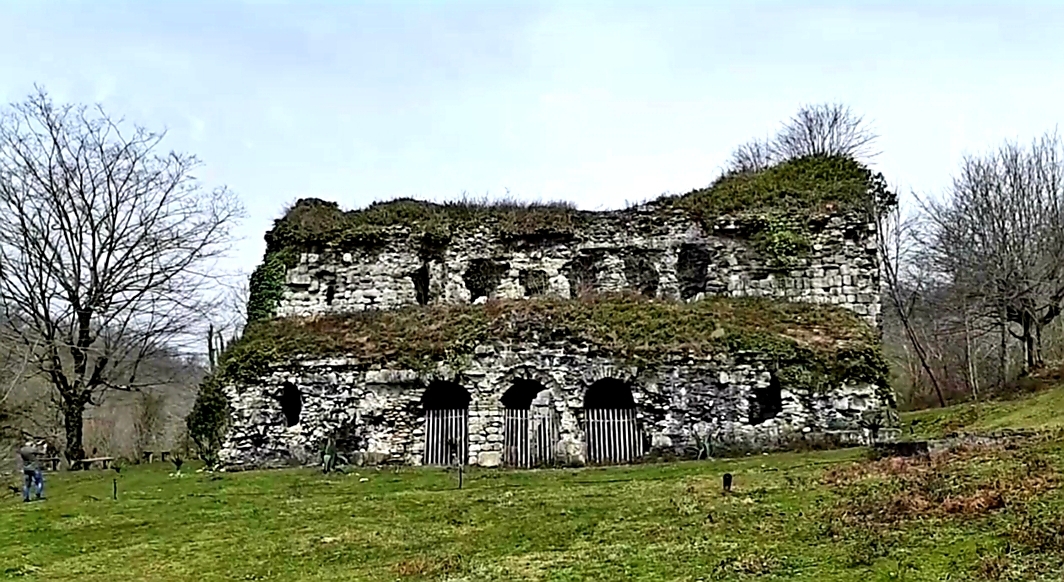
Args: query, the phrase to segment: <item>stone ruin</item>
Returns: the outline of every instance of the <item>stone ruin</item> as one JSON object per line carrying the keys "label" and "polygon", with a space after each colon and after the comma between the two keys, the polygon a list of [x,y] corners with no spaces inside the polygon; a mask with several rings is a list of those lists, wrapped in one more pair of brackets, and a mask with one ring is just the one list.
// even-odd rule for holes
{"label": "stone ruin", "polygon": [[[225,382],[231,417],[220,459],[231,468],[314,463],[328,438],[351,463],[449,464],[459,462],[488,467],[625,463],[651,457],[682,458],[800,446],[864,443],[873,435],[891,439],[893,402],[879,358],[880,286],[873,220],[861,209],[822,207],[806,214],[731,212],[708,218],[695,216],[666,199],[617,211],[595,212],[556,209],[547,224],[521,224],[524,210],[482,208],[471,218],[434,226],[432,216],[454,216],[458,208],[401,200],[343,214],[333,203],[303,199],[274,227],[266,260],[253,280],[253,293],[269,298],[265,322],[248,325],[277,328],[256,341],[282,341],[256,373]],[[300,213],[327,215],[344,225],[278,241],[300,226]],[[765,232],[801,232],[802,252],[773,253]],[[825,313],[857,330],[849,335],[826,329],[818,322]],[[581,314],[586,303],[594,332],[583,333],[575,316],[558,319],[557,313]],[[760,314],[787,321],[778,325],[731,322],[732,312],[749,321]],[[481,332],[466,335],[458,328],[475,319]],[[642,308],[663,310],[660,317],[638,319]],[[409,210],[419,213],[408,223],[390,217]],[[802,359],[816,353],[825,363],[807,367]],[[251,362],[238,348],[230,357]],[[450,337],[440,346],[424,338]],[[855,352],[862,366],[847,364]],[[625,339],[645,333],[648,340]]]}

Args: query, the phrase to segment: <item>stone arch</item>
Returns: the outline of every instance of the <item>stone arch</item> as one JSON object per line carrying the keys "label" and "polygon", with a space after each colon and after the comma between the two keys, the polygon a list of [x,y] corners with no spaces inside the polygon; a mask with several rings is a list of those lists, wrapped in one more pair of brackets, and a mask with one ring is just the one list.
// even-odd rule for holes
{"label": "stone arch", "polygon": [[421,403],[424,410],[444,410],[467,409],[471,401],[471,396],[469,391],[456,381],[452,381],[437,379],[430,382],[422,395]]}
{"label": "stone arch", "polygon": [[525,468],[553,464],[555,460],[555,453],[560,435],[560,424],[557,412],[554,408],[554,395],[552,390],[537,380],[525,377],[517,377],[511,381],[509,388],[502,394],[500,400],[504,407],[503,416],[503,463],[509,466]]}
{"label": "stone arch", "polygon": [[593,382],[586,390],[584,396],[584,431],[586,439],[587,461],[593,464],[612,464],[632,462],[641,457],[644,449],[644,437],[640,428],[631,383],[612,377],[606,377]]}
{"label": "stone arch", "polygon": [[518,378],[513,381],[510,386],[503,394],[500,400],[504,407],[509,410],[526,410],[530,409],[541,393],[546,393],[546,397],[550,397],[550,389],[537,380],[524,378]]}
{"label": "stone arch", "polygon": [[456,460],[463,464],[467,461],[468,451],[468,411],[471,400],[470,392],[457,382],[444,380],[432,380],[421,397],[421,406],[424,412],[424,431],[425,443],[423,463],[427,465],[450,465]]}
{"label": "stone arch", "polygon": [[281,407],[281,411],[287,427],[292,427],[300,424],[300,418],[303,406],[303,398],[302,393],[296,385],[290,382],[284,382],[280,395],[278,399]]}
{"label": "stone arch", "polygon": [[544,367],[542,362],[523,362],[507,368],[505,372],[491,381],[493,386],[497,386],[501,393],[497,393],[503,419],[503,463],[509,466],[526,467],[549,465],[559,463],[559,450],[563,429],[564,406],[567,394],[548,366]]}
{"label": "stone arch", "polygon": [[592,383],[584,393],[584,410],[599,409],[636,409],[631,383],[612,377],[606,377]]}
{"label": "stone arch", "polygon": [[609,362],[603,363],[599,362],[584,368],[581,373],[580,377],[580,381],[585,386],[589,387],[595,383],[602,380],[609,379],[617,380],[634,387],[639,371],[637,368],[629,367],[619,366]]}
{"label": "stone arch", "polygon": [[[492,383],[503,388],[504,392],[500,394],[500,398],[516,384],[520,382],[535,382],[541,385],[551,393],[551,397],[555,399],[563,399],[564,395],[561,387],[555,378],[541,366],[521,365],[511,368]],[[504,407],[507,405],[502,403]]]}

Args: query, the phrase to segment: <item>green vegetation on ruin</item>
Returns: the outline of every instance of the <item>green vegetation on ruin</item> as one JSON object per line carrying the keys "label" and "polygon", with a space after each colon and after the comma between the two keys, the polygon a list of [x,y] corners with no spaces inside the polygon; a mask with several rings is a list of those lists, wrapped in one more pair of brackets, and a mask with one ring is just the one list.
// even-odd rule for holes
{"label": "green vegetation on ruin", "polygon": [[[344,211],[335,203],[314,199],[301,199],[266,233],[267,253],[252,277],[249,302],[249,320],[272,317],[283,289],[285,268],[295,265],[301,252],[374,248],[383,242],[390,228],[408,228],[420,241],[420,251],[424,258],[432,257],[448,244],[454,233],[474,225],[491,229],[501,241],[522,241],[567,240],[597,213],[576,210],[570,203],[525,203],[513,200],[495,201],[466,199],[442,203],[403,199],[375,203],[363,209]],[[755,249],[768,259],[770,266],[786,269],[811,249],[811,223],[818,215],[840,212],[867,212],[874,204],[893,204],[893,195],[887,190],[884,178],[851,158],[813,156],[785,161],[758,172],[725,174],[708,187],[679,196],[664,196],[650,204],[664,212],[683,211],[702,223],[708,231],[713,231],[716,217],[729,216],[743,218],[742,236],[748,237]]]}
{"label": "green vegetation on ruin", "polygon": [[294,204],[266,235],[267,253],[281,253],[293,249],[303,250],[333,248],[342,249],[372,247],[381,242],[388,228],[409,227],[415,235],[422,236],[425,253],[446,243],[457,229],[477,225],[493,228],[501,239],[554,239],[572,237],[583,214],[567,203],[526,203],[512,200],[494,201],[467,199],[442,203],[405,199],[374,203],[363,209],[342,211],[336,203],[313,199],[301,199]]}
{"label": "green vegetation on ruin", "polygon": [[781,380],[793,387],[815,389],[838,385],[838,381],[868,381],[885,387],[886,368],[879,351],[875,331],[847,310],[833,306],[789,303],[767,299],[741,298],[711,298],[691,303],[646,299],[636,295],[592,295],[577,300],[539,299],[489,301],[486,305],[440,305],[317,317],[312,319],[288,318],[256,322],[225,353],[223,367],[228,380],[250,382],[265,372],[269,365],[300,357],[347,356],[372,364],[395,368],[423,369],[430,363],[470,354],[477,345],[499,341],[542,345],[563,342],[638,362],[651,362],[668,358],[751,351],[779,364]]}
{"label": "green vegetation on ruin", "polygon": [[881,174],[875,173],[859,162],[844,156],[810,156],[784,161],[757,172],[726,174],[709,186],[675,198],[674,204],[709,224],[716,217],[738,214],[779,214],[835,212],[869,212],[873,203],[891,204],[893,199]]}
{"label": "green vegetation on ruin", "polygon": [[[29,581],[126,581],[209,582],[237,580],[291,581],[568,580],[727,581],[782,580],[802,582],[1060,581],[1064,572],[1064,489],[1057,487],[1064,467],[1064,443],[1050,439],[1017,447],[962,450],[927,461],[898,459],[866,461],[861,449],[601,468],[520,471],[468,468],[462,491],[453,472],[416,468],[354,468],[350,473],[324,475],[312,469],[197,474],[187,465],[183,477],[172,477],[169,464],[125,466],[120,473],[98,470],[46,475],[48,501],[24,504],[10,492],[0,499],[0,577]],[[721,475],[734,474],[733,493],[721,492]],[[112,500],[112,479],[117,480],[118,500]]]}
{"label": "green vegetation on ruin", "polygon": [[[466,199],[441,203],[404,199],[374,203],[363,209],[342,211],[336,203],[313,199],[302,199],[293,205],[266,235],[268,253],[280,253],[290,249],[359,248],[379,243],[389,227],[409,227],[417,234],[424,235],[428,246],[444,242],[458,229],[474,225],[491,227],[501,239],[565,238],[574,234],[582,221],[594,216],[594,212],[576,210],[572,205],[564,202],[528,203],[512,200],[495,201]],[[877,197],[889,196],[883,178],[855,160],[838,156],[811,156],[782,162],[758,172],[725,174],[708,187],[679,196],[665,196],[654,202],[664,209],[679,208],[700,219],[708,221],[726,215],[792,214],[797,211],[816,212],[866,211]]]}

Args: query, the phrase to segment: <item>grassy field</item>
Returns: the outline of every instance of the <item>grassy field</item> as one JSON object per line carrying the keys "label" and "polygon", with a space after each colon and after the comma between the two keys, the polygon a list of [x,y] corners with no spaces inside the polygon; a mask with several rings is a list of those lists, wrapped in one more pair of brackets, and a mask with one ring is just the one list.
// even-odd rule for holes
{"label": "grassy field", "polygon": [[[1064,469],[1064,443],[1047,439],[1016,450],[960,451],[928,462],[865,461],[861,449],[603,469],[524,471],[470,470],[461,491],[452,472],[418,469],[360,469],[357,474],[325,476],[310,470],[298,470],[170,476],[165,465],[49,475],[46,501],[24,504],[12,494],[0,501],[0,576],[26,580],[196,580],[726,580],[1060,580],[1064,571],[1064,497],[1055,488],[1057,472]],[[721,493],[722,473],[735,473],[734,492]],[[112,499],[112,479],[118,480],[118,501]]]}
{"label": "grassy field", "polygon": [[[453,472],[410,468],[358,469],[356,473],[324,475],[310,469],[217,474],[190,472],[175,477],[164,464],[47,475],[47,501],[24,504],[11,492],[0,500],[0,578],[43,581],[400,580],[793,580],[821,581],[1064,580],[1064,494],[1059,487],[1064,469],[1064,439],[1053,431],[1015,446],[956,450],[925,460],[869,460],[864,449],[750,456],[745,458],[622,467],[530,471],[468,470],[462,491]],[[902,416],[915,435],[992,431],[1001,428],[1058,429],[1064,422],[1064,390],[1052,390],[1019,400],[965,405]],[[732,493],[723,493],[720,479],[726,471],[736,475]],[[117,480],[118,500],[111,498]]]}

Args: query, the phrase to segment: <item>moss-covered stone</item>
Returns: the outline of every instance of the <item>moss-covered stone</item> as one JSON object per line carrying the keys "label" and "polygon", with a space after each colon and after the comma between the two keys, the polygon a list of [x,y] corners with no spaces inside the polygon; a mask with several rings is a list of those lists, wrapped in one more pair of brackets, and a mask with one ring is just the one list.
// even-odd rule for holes
{"label": "moss-covered stone", "polygon": [[693,191],[675,199],[675,204],[703,220],[711,220],[722,215],[751,213],[786,214],[790,213],[862,211],[870,211],[875,204],[893,204],[893,198],[882,175],[874,172],[859,162],[843,156],[810,156],[785,161],[758,172],[726,174],[706,188]]}
{"label": "moss-covered stone", "polygon": [[259,322],[249,327],[241,340],[228,349],[225,371],[228,381],[252,382],[274,364],[304,358],[344,356],[372,365],[416,369],[463,354],[471,354],[477,345],[495,342],[516,342],[541,345],[565,343],[576,349],[606,353],[638,363],[690,356],[699,357],[746,352],[786,365],[799,365],[809,377],[793,379],[812,389],[822,380],[826,387],[856,381],[885,384],[886,371],[878,349],[876,332],[847,310],[828,306],[785,303],[773,300],[712,298],[693,303],[653,300],[628,295],[586,297],[580,300],[536,299],[492,301],[483,306],[443,305],[322,317],[309,320],[281,319]]}

